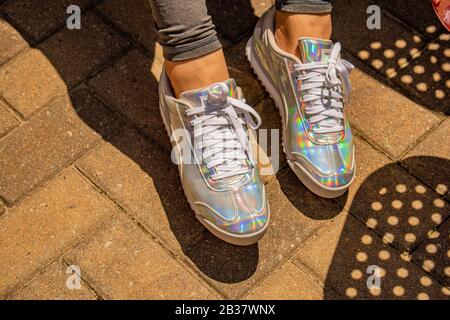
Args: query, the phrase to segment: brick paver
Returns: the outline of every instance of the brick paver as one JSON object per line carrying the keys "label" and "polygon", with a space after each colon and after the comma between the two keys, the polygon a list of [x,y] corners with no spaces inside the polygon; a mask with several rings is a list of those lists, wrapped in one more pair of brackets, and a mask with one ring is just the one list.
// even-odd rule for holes
{"label": "brick paver", "polygon": [[39,50],[32,49],[24,52],[2,67],[0,69],[0,93],[5,100],[23,117],[27,119],[35,113],[41,108],[47,105],[56,99],[68,93],[68,89],[66,84],[48,58]]}
{"label": "brick paver", "polygon": [[172,165],[169,152],[160,148],[155,148],[153,144],[148,142],[140,135],[130,130],[112,139],[108,144],[104,144],[89,154],[77,163],[77,167],[88,177],[118,203],[125,208],[143,225],[154,232],[174,251],[186,250],[197,240],[204,229],[196,220],[185,198],[176,166]]}
{"label": "brick paver", "polygon": [[[326,220],[317,219],[310,214],[315,209],[331,212],[335,215],[340,212],[340,208],[332,201],[324,200],[314,204],[313,198],[318,199],[297,182],[292,173],[285,173],[289,176],[282,182],[291,189],[287,191],[281,190],[287,186],[280,185],[281,181],[273,180],[266,187],[267,196],[271,207],[271,218],[270,227],[261,241],[249,247],[236,247],[225,243],[217,239],[208,232],[205,232],[205,238],[198,242],[196,246],[187,252],[187,256],[191,260],[194,267],[215,287],[227,297],[232,298],[238,298],[247,294],[250,288],[269,275],[273,268],[289,259],[299,245],[320,228],[327,224]],[[297,195],[303,195],[307,193],[311,194],[309,198],[302,201],[303,207],[291,202]]]}
{"label": "brick paver", "polygon": [[[349,0],[342,0],[334,4],[334,37],[341,42],[345,50],[365,63],[373,70],[384,76],[388,75],[399,68],[403,63],[411,58],[411,52],[414,53],[422,48],[425,44],[420,34],[415,32],[398,21],[391,18],[388,12],[384,11],[381,14],[381,29],[374,29],[369,31],[367,28],[367,9],[372,1],[366,0],[355,1]],[[363,30],[368,32],[361,32]]]}
{"label": "brick paver", "polygon": [[403,0],[371,0],[371,2],[380,6],[385,10],[387,10],[391,13],[398,19],[399,19],[409,26],[420,32],[425,37],[431,40],[439,33],[445,30],[443,26],[437,21],[433,8],[428,1],[416,1],[413,10],[407,6],[404,6]]}
{"label": "brick paver", "polygon": [[[352,74],[353,93],[347,113],[355,131],[357,170],[356,178],[348,193],[335,200],[321,199],[303,187],[286,163],[286,158],[279,145],[279,172],[264,179],[271,210],[270,226],[264,238],[257,244],[247,247],[237,247],[217,240],[197,221],[183,193],[176,166],[171,163],[170,143],[159,116],[157,86],[163,59],[147,0],[125,1],[65,0],[32,2],[24,0],[0,0],[0,186],[0,298],[21,299],[209,299],[236,298],[259,299],[347,299],[370,298],[405,299],[448,299],[450,295],[449,269],[450,187],[449,112],[448,99],[449,37],[435,17],[428,0],[420,0],[414,7],[401,5],[399,0],[335,1],[334,6],[334,37],[342,42],[345,56],[358,67]],[[225,51],[230,73],[242,88],[248,103],[259,112],[264,122],[261,129],[280,129],[279,112],[251,69],[244,54],[244,47],[258,17],[273,4],[273,0],[229,1],[207,1]],[[72,3],[82,8],[82,30],[65,29],[66,9]],[[366,30],[367,8],[369,4],[381,5],[381,30]],[[371,271],[368,267],[381,269],[381,290],[367,287]],[[71,277],[68,266],[79,268],[81,288],[72,290],[67,284]]]}
{"label": "brick paver", "polygon": [[[162,69],[161,64],[152,61],[137,50],[134,50],[106,69],[91,80],[89,84],[102,98],[137,126],[141,128],[148,134],[154,137],[155,141],[163,143],[169,151],[169,142],[167,134],[159,117],[159,113],[157,83],[156,75],[159,75]],[[147,88],[147,90],[142,90],[142,88]]]}
{"label": "brick paver", "polygon": [[63,29],[41,44],[39,48],[47,58],[70,89],[77,85],[92,75],[101,67],[119,55],[129,44],[128,40],[124,39],[116,33],[98,17],[94,14],[88,13],[83,18],[83,25],[81,30],[75,30]]}
{"label": "brick paver", "polygon": [[449,50],[450,34],[442,33],[438,40],[430,42],[421,54],[410,61],[408,65],[398,71],[397,76],[392,78],[414,97],[423,100],[425,104],[440,112],[450,115],[450,107],[449,90],[450,86],[448,73],[450,72],[450,54]]}
{"label": "brick paver", "polygon": [[355,130],[359,132],[394,158],[397,159],[405,152],[430,129],[440,123],[440,119],[433,113],[423,108],[407,98],[358,70],[355,70],[351,76],[353,91],[351,98],[351,103],[347,111],[350,121],[354,126]]}
{"label": "brick paver", "polygon": [[111,299],[211,299],[216,297],[200,281],[176,261],[173,256],[167,253],[134,223],[124,216],[119,216],[111,221],[64,258],[68,263],[80,266],[86,279],[91,282],[93,286],[103,297]]}
{"label": "brick paver", "polygon": [[308,300],[319,300],[323,299],[323,288],[318,281],[314,279],[307,273],[291,262],[287,262],[280,270],[275,271],[273,276],[260,286],[246,298],[250,299],[275,300],[277,299]]}
{"label": "brick paver", "polygon": [[450,119],[447,119],[434,131],[430,133],[427,137],[413,148],[402,160],[402,165],[404,166],[423,181],[427,183],[430,187],[440,194],[444,195],[448,199],[450,199],[450,164],[449,160],[450,152],[450,144],[441,142],[446,141],[450,141]]}
{"label": "brick paver", "polygon": [[389,164],[370,174],[360,188],[352,201],[349,211],[374,230],[387,241],[403,251],[411,251],[426,238],[427,234],[448,218],[450,214],[449,204],[438,195],[419,181],[412,177],[395,164]]}
{"label": "brick paver", "polygon": [[15,25],[33,42],[33,44],[43,39],[64,26],[68,15],[66,13],[68,7],[73,4],[77,5],[82,9],[86,9],[89,5],[93,4],[95,0],[60,0],[56,1],[50,0],[45,0],[37,2],[25,0],[8,0],[3,3],[0,8]]}
{"label": "brick paver", "polygon": [[381,153],[366,141],[357,135],[354,135],[354,142],[356,150],[355,158],[356,164],[356,172],[354,181],[350,187],[348,193],[336,199],[339,204],[347,209],[351,206],[359,188],[363,185],[370,174],[386,165],[390,163],[390,159]]}
{"label": "brick paver", "polygon": [[3,103],[0,99],[0,137],[4,136],[5,135],[9,132],[15,127],[19,124],[19,122],[6,108],[5,103]]}
{"label": "brick paver", "polygon": [[102,14],[110,21],[122,31],[130,35],[134,41],[143,46],[153,55],[153,61],[163,62],[161,46],[157,42],[157,36],[154,22],[150,14],[149,16],[150,6],[148,0],[125,1],[117,0],[103,1],[97,8],[101,14]]}
{"label": "brick paver", "polygon": [[7,203],[11,205],[53,175],[60,171],[93,147],[99,142],[102,136],[107,136],[114,133],[120,127],[122,122],[116,118],[114,114],[89,92],[81,90],[75,93],[71,98],[65,97],[57,101],[54,105],[23,125],[0,141],[0,185],[0,195]]}
{"label": "brick paver", "polygon": [[450,258],[450,219],[435,231],[429,233],[427,241],[423,242],[416,252],[413,253],[413,259],[421,265],[423,269],[429,272],[442,282],[442,283],[450,287],[450,268],[448,261]]}
{"label": "brick paver", "polygon": [[0,47],[3,49],[0,53],[0,64],[2,64],[22,50],[28,47],[28,43],[18,31],[6,21],[2,19],[0,14],[0,33],[2,36],[0,39]]}
{"label": "brick paver", "polygon": [[324,290],[320,282],[291,262],[287,262],[280,270],[275,271],[273,276],[260,286],[246,298],[251,299],[256,299],[269,300],[273,299],[306,300],[320,300],[324,298]]}
{"label": "brick paver", "polygon": [[10,298],[14,300],[94,300],[98,298],[95,295],[85,283],[81,281],[80,284],[80,288],[67,286],[66,282],[70,273],[67,272],[68,266],[58,260],[42,273],[35,278],[23,288]]}
{"label": "brick paver", "polygon": [[117,207],[100,194],[82,177],[72,169],[68,169],[51,182],[44,188],[38,191],[15,208],[0,217],[0,242],[2,249],[0,253],[0,266],[2,271],[0,275],[0,296],[5,297],[21,284],[27,280],[37,271],[43,269],[56,258],[70,248],[109,217],[121,211]]}

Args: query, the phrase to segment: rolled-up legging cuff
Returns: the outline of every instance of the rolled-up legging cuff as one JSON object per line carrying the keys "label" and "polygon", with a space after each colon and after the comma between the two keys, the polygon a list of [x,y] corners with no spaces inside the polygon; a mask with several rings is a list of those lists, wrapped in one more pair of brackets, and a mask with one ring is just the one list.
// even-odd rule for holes
{"label": "rolled-up legging cuff", "polygon": [[331,3],[323,1],[316,1],[309,3],[307,2],[299,3],[299,1],[278,1],[276,5],[277,10],[280,10],[284,12],[295,13],[308,13],[312,14],[317,13],[329,13],[332,11],[332,7]]}
{"label": "rolled-up legging cuff", "polygon": [[208,37],[192,43],[180,45],[173,46],[167,45],[162,45],[165,59],[171,61],[182,61],[197,58],[208,54],[216,51],[222,48],[222,46],[216,35]]}

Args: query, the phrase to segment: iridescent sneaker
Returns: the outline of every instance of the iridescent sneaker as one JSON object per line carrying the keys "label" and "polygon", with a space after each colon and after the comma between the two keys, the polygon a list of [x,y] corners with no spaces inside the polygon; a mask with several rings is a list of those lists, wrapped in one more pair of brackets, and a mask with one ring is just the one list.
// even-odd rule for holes
{"label": "iridescent sneaker", "polygon": [[186,196],[199,221],[211,232],[224,241],[238,245],[249,245],[258,241],[264,234],[269,222],[269,207],[266,199],[264,186],[259,175],[252,151],[255,141],[254,130],[261,124],[261,119],[256,111],[245,103],[240,90],[233,79],[198,90],[183,93],[179,100],[173,97],[168,78],[163,70],[159,85],[160,112],[173,145],[173,160],[177,162],[182,183]]}
{"label": "iridescent sneaker", "polygon": [[282,131],[283,143],[289,165],[301,181],[313,192],[323,197],[332,198],[342,195],[352,183],[355,172],[354,149],[351,130],[343,109],[350,91],[349,72],[354,68],[349,62],[340,58],[341,45],[328,40],[305,38],[298,39],[302,59],[281,50],[277,45],[274,37],[275,9],[271,8],[259,21],[252,37],[247,44],[246,51],[249,60],[255,72],[279,108],[283,126]]}

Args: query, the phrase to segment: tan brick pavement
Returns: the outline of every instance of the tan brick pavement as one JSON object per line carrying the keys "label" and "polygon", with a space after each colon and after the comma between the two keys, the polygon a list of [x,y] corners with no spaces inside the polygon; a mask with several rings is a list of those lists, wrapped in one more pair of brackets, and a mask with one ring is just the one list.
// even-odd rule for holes
{"label": "tan brick pavement", "polygon": [[[355,182],[347,194],[335,200],[322,199],[307,191],[287,166],[284,154],[280,153],[280,171],[265,180],[272,211],[271,225],[263,239],[257,244],[247,247],[235,247],[216,239],[197,222],[184,196],[177,170],[170,160],[170,145],[158,113],[157,81],[162,67],[162,54],[146,0],[127,1],[109,0],[46,1],[0,0],[0,298],[11,299],[316,299],[365,298],[412,299],[448,299],[450,295],[449,247],[450,129],[448,102],[448,35],[436,24],[430,33],[434,17],[427,10],[422,24],[382,0],[372,1],[383,6],[382,30],[369,32],[365,28],[365,10],[369,2],[336,1],[335,33],[346,49],[346,56],[358,66],[352,76],[354,88],[348,114],[355,131],[357,173]],[[243,49],[253,23],[274,2],[270,0],[230,0],[233,5],[220,1],[208,4],[223,41],[230,72],[245,91],[247,100],[262,116],[264,129],[280,128],[278,112],[249,67]],[[74,31],[65,28],[66,7],[74,2],[83,9],[82,30]],[[367,288],[366,282],[373,264],[381,271],[381,291]],[[80,289],[67,288],[68,267],[80,267],[81,276]],[[237,4],[245,5],[233,22]],[[225,5],[231,7],[231,16],[223,11]]]}

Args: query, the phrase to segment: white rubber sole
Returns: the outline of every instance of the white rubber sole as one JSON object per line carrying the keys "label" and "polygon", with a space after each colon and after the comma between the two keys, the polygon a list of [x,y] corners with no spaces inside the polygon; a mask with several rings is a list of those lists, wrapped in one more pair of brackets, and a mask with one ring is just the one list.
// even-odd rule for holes
{"label": "white rubber sole", "polygon": [[[237,235],[229,233],[219,228],[199,214],[196,211],[190,196],[187,192],[182,179],[181,180],[182,186],[187,200],[191,208],[195,213],[196,217],[203,226],[215,236],[224,241],[230,243],[234,245],[245,246],[251,245],[259,241],[264,235],[266,231],[270,221],[270,209],[268,203],[267,204],[268,215],[267,222],[263,229],[262,229],[257,232],[245,235]],[[172,130],[167,121],[166,116],[163,111],[163,108],[159,102],[160,113],[165,128],[173,147],[177,147],[177,143],[172,141]]]}
{"label": "white rubber sole", "polygon": [[[285,116],[283,110],[284,106],[281,98],[272,82],[267,75],[266,75],[257,55],[255,54],[254,50],[253,37],[251,37],[246,44],[246,56],[254,72],[270,96],[274,101],[276,106],[279,110],[282,121],[282,131],[283,151],[286,153],[284,142],[284,137],[285,127],[284,122]],[[321,184],[314,179],[308,171],[299,164],[288,159],[288,164],[299,179],[309,190],[318,195],[325,198],[336,198],[344,194],[351,184],[354,178],[352,180],[349,184],[338,188],[329,188]]]}

